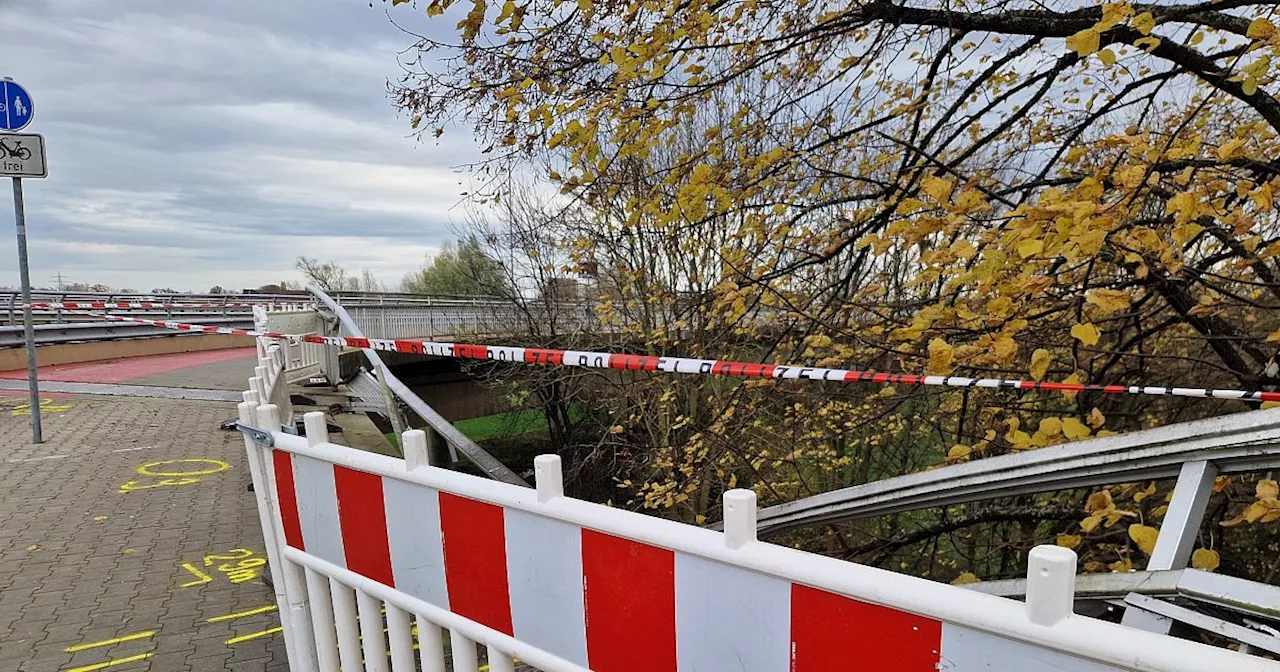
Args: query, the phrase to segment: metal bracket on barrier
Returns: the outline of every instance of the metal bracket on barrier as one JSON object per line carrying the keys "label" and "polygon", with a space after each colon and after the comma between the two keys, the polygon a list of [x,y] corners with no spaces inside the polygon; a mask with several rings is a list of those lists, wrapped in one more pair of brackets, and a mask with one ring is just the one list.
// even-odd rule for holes
{"label": "metal bracket on barrier", "polygon": [[271,433],[236,422],[233,426],[236,430],[248,436],[257,444],[267,447],[274,447],[274,440]]}

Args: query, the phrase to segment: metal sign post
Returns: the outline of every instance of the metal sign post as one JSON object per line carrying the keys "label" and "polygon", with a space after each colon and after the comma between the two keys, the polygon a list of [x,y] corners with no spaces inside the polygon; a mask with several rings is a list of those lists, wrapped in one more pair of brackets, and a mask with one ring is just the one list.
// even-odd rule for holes
{"label": "metal sign post", "polygon": [[13,133],[27,126],[33,117],[33,103],[27,91],[9,79],[0,80],[0,135],[0,177],[12,177],[13,188],[20,278],[24,305],[24,327],[28,366],[29,402],[32,420],[33,443],[42,443],[36,352],[30,294],[30,283],[22,181],[23,177],[42,178],[47,176],[43,136]]}

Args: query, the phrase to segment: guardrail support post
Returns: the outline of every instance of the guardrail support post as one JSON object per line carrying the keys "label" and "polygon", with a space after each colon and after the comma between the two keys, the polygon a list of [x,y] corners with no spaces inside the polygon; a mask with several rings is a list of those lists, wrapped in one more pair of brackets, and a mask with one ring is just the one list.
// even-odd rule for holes
{"label": "guardrail support post", "polygon": [[722,498],[724,519],[723,523],[725,544],[729,549],[736,549],[757,540],[757,496],[753,491],[745,489],[733,489],[724,493]]}
{"label": "guardrail support post", "polygon": [[[1146,567],[1147,571],[1184,569],[1188,564],[1218,472],[1217,467],[1210,462],[1202,460],[1183,464],[1166,514],[1162,522],[1155,546]],[[1122,618],[1122,625],[1167,635],[1172,625],[1172,619],[1128,605]]]}
{"label": "guardrail support post", "polygon": [[1026,595],[1025,600],[1027,613],[1030,620],[1039,625],[1050,626],[1072,615],[1074,611],[1075,583],[1077,556],[1074,551],[1060,546],[1042,545],[1034,548],[1029,552]]}
{"label": "guardrail support post", "polygon": [[444,437],[432,427],[429,426],[425,428],[427,449],[430,456],[430,463],[435,466],[446,466],[457,460]]}
{"label": "guardrail support post", "polygon": [[561,457],[548,454],[535,456],[534,466],[537,496],[538,501],[544,503],[556,498],[564,496],[562,468]]}
{"label": "guardrail support post", "polygon": [[320,411],[314,411],[304,414],[304,430],[308,445],[314,446],[323,443],[327,443],[329,439],[327,424],[324,413]]}

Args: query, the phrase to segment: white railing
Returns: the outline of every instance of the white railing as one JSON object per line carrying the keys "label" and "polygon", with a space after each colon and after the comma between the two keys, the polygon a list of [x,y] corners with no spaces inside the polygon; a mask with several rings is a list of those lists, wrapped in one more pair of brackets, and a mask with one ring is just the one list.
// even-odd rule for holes
{"label": "white railing", "polygon": [[1030,669],[1277,672],[1280,663],[1072,614],[1076,556],[1059,546],[1032,550],[1025,603],[785,548],[756,540],[755,493],[736,489],[725,494],[725,532],[717,532],[568,498],[563,493],[559,457],[542,455],[535,462],[536,491],[430,466],[423,432],[404,433],[404,460],[330,444],[323,413],[307,413],[304,437],[281,431],[281,410],[251,389],[239,409],[242,423],[262,428],[257,442],[246,433],[246,444],[292,670],[445,670],[443,631],[448,630],[452,671],[477,672],[481,644],[491,670],[512,671],[515,659],[542,670],[742,670],[754,672],[849,669],[946,670]]}

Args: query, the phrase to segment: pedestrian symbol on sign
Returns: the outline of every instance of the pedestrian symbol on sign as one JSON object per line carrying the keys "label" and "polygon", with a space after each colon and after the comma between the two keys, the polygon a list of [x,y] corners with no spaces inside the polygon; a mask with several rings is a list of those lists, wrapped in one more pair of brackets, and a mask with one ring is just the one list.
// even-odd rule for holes
{"label": "pedestrian symbol on sign", "polygon": [[5,79],[0,79],[0,131],[19,131],[31,122],[34,112],[32,101],[28,92],[22,87],[13,81]]}

